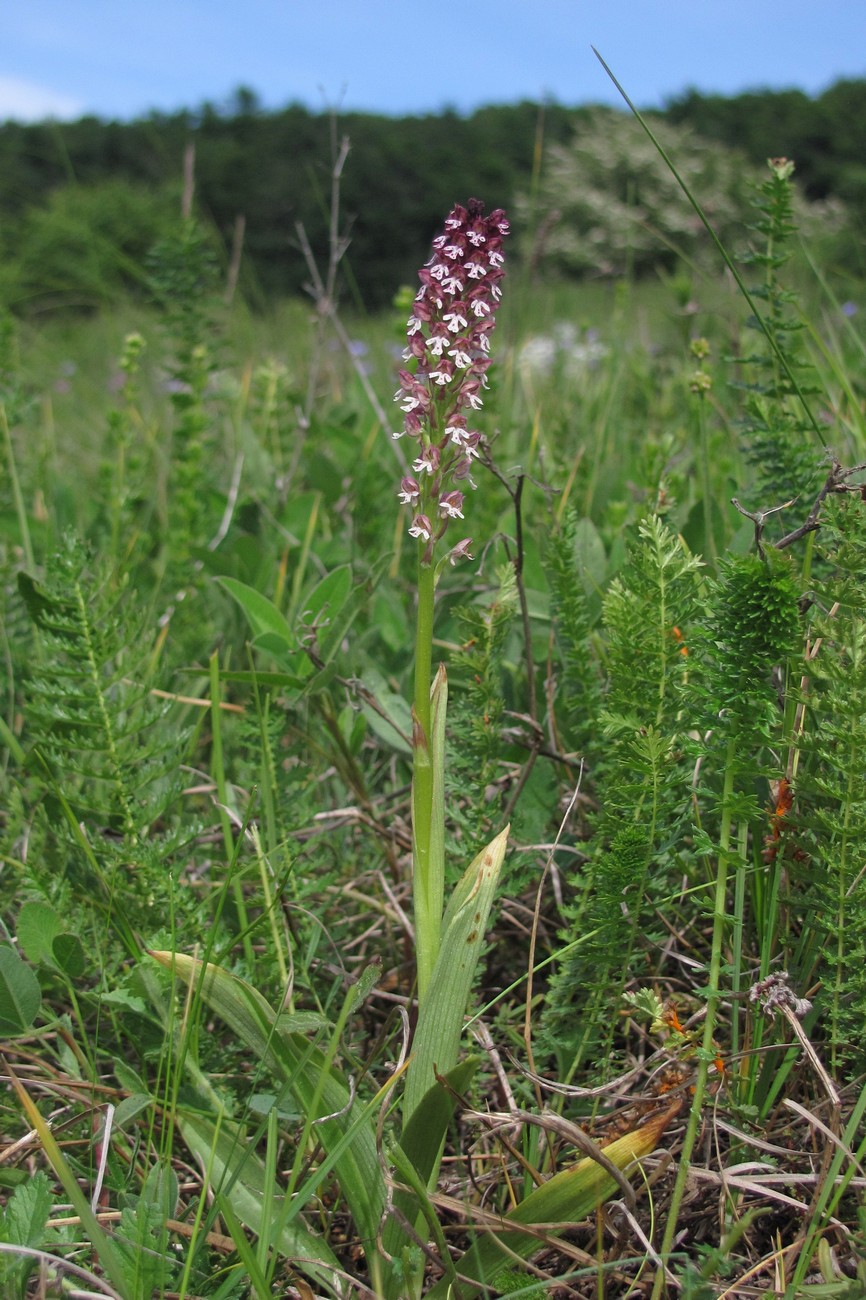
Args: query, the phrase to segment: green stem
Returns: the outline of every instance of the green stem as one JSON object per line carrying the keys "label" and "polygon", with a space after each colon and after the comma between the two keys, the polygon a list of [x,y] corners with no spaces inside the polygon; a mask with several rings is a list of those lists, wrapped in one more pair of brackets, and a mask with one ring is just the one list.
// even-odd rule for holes
{"label": "green stem", "polygon": [[[713,1042],[716,1018],[721,995],[719,986],[724,932],[728,920],[726,909],[728,866],[730,855],[732,819],[731,811],[734,782],[735,743],[733,737],[728,740],[726,759],[714,904],[714,919],[703,1038],[699,1055],[691,1108],[667,1221],[660,1251],[663,1260],[669,1256],[676,1233],[679,1212],[686,1186],[692,1153],[699,1133],[710,1065],[716,1055]],[[651,1300],[659,1300],[665,1286],[665,1272],[660,1268],[656,1275]]]}
{"label": "green stem", "polygon": [[704,523],[706,552],[711,561],[713,569],[718,569],[718,556],[712,522],[713,501],[711,489],[709,432],[707,425],[705,399],[700,394],[698,404],[698,415],[700,440]]}
{"label": "green stem", "polygon": [[431,849],[433,826],[433,756],[431,750],[432,727],[431,692],[433,623],[435,590],[435,571],[433,565],[424,563],[419,542],[418,597],[415,660],[412,810],[413,826],[413,896],[416,939],[419,1002],[425,997],[438,951],[441,925],[441,893],[432,877]]}
{"label": "green stem", "polygon": [[19,534],[25,565],[25,571],[32,573],[35,565],[34,556],[27,515],[15,461],[14,449],[5,407],[0,403],[0,417],[7,449],[7,459],[13,498],[19,527]]}
{"label": "green stem", "polygon": [[[732,991],[736,998],[741,989],[743,971],[744,925],[746,902],[748,839],[748,824],[744,821],[739,827],[735,885],[732,946]],[[731,1042],[730,1051],[732,1060],[736,1061],[739,1055],[740,1045],[740,1016],[739,1005],[735,1000],[731,1023]]]}

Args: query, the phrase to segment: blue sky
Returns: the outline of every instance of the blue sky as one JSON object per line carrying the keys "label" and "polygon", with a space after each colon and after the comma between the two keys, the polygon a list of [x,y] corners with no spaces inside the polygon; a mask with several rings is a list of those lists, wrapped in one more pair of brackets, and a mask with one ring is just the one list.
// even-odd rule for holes
{"label": "blue sky", "polygon": [[689,87],[728,94],[755,87],[796,87],[815,94],[840,77],[866,76],[866,7],[861,0],[453,0],[438,4],[433,0],[6,0],[0,20],[0,118],[74,117],[86,112],[123,119],[150,111],[225,102],[235,87],[248,84],[270,109],[297,100],[314,109],[336,107],[394,113],[437,111],[447,105],[466,112],[482,104],[551,97],[563,104],[620,101],[589,47],[596,46],[639,106],[654,106]]}

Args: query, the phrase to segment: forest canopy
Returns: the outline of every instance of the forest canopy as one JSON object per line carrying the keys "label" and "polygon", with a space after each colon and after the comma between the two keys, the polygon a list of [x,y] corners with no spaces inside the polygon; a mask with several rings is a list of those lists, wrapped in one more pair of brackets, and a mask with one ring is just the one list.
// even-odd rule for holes
{"label": "forest canopy", "polygon": [[[696,233],[632,118],[613,109],[530,103],[485,107],[466,117],[455,113],[395,118],[354,112],[335,119],[295,104],[265,112],[252,91],[241,88],[225,103],[121,122],[86,117],[72,123],[0,124],[0,302],[16,310],[93,305],[141,288],[144,252],[161,239],[179,211],[184,153],[194,143],[196,211],[213,233],[216,252],[227,262],[239,217],[245,225],[241,287],[252,303],[302,292],[307,271],[297,243],[301,223],[317,256],[326,252],[331,160],[343,135],[352,144],[341,182],[341,214],[350,242],[346,280],[358,303],[372,309],[389,302],[400,285],[411,281],[443,209],[474,194],[518,214],[524,254],[565,275],[620,273],[625,245],[637,254],[628,267],[639,273],[692,252],[688,239]],[[817,206],[813,226],[839,231],[843,203],[849,232],[866,217],[866,151],[858,124],[866,118],[866,80],[838,82],[814,100],[800,91],[759,91],[724,99],[690,90],[650,116],[678,157],[688,157],[699,197],[708,191],[723,220],[739,221],[748,181],[771,155],[793,158],[802,195]],[[858,242],[848,237],[845,257]]]}

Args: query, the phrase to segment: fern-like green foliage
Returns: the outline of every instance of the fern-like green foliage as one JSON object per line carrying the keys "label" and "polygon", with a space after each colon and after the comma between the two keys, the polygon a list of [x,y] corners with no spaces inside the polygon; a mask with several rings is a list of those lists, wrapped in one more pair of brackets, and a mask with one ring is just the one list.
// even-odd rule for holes
{"label": "fern-like green foliage", "polygon": [[180,789],[179,754],[181,741],[171,724],[169,707],[152,697],[141,624],[129,616],[123,588],[94,573],[86,550],[70,538],[49,561],[42,581],[20,573],[19,590],[35,626],[34,665],[26,683],[24,744],[28,754],[31,779],[41,792],[46,852],[41,866],[33,867],[51,897],[61,898],[67,869],[83,873],[79,886],[104,908],[122,908],[126,921],[142,925],[152,904],[161,903],[158,925],[166,921],[167,863],[179,844],[168,819]]}
{"label": "fern-like green foliage", "polygon": [[649,728],[669,735],[678,732],[689,676],[689,632],[699,604],[701,559],[690,554],[680,538],[674,535],[658,516],[652,515],[638,526],[636,539],[629,544],[626,565],[610,586],[604,600],[603,620],[607,635],[606,664],[609,682],[602,717],[606,735],[612,739],[638,737]]}
{"label": "fern-like green foliage", "polygon": [[680,734],[691,726],[689,639],[701,592],[701,564],[656,515],[642,521],[629,543],[625,567],[609,587],[603,604],[604,664],[607,671],[606,706],[598,717],[606,749],[596,771],[590,773],[593,793],[601,808],[588,866],[573,883],[574,895],[565,910],[565,924],[559,936],[565,954],[550,985],[540,1028],[539,1048],[555,1051],[565,1071],[590,1050],[610,1041],[612,1022],[609,987],[622,987],[632,975],[631,962],[638,940],[648,936],[653,901],[665,894],[676,835],[690,808],[689,770]]}
{"label": "fern-like green foliage", "polygon": [[216,312],[217,267],[213,251],[199,223],[193,218],[186,218],[174,234],[163,239],[154,247],[148,259],[151,291],[162,313],[166,330],[174,349],[173,372],[176,380],[189,382],[194,370],[193,355],[208,339],[213,329]]}
{"label": "fern-like green foliage", "polygon": [[748,456],[756,470],[755,491],[761,508],[813,492],[819,475],[822,456],[817,443],[815,425],[803,402],[818,391],[815,373],[805,358],[802,340],[803,325],[797,310],[798,295],[784,285],[781,274],[791,255],[791,236],[797,231],[793,216],[793,164],[784,159],[770,161],[770,175],[756,195],[757,219],[753,227],[761,242],[742,261],[763,271],[763,281],[751,287],[752,296],[764,304],[763,329],[753,317],[748,323],[757,342],[753,352],[740,360],[749,367],[744,426]]}
{"label": "fern-like green foliage", "polygon": [[789,852],[793,902],[803,909],[805,933],[813,942],[801,944],[802,982],[821,978],[820,1007],[829,1030],[831,1063],[844,1061],[861,1071],[866,1060],[862,1029],[866,1015],[866,716],[866,599],[862,576],[866,566],[866,519],[861,501],[849,498],[829,504],[819,540],[824,573],[819,582],[810,638],[817,651],[807,664],[803,702],[807,709],[794,788],[795,802],[790,837],[783,836],[780,852]]}
{"label": "fern-like green foliage", "polygon": [[602,677],[594,631],[601,602],[596,598],[597,611],[593,611],[580,567],[579,525],[576,512],[569,508],[560,527],[549,535],[543,564],[551,592],[551,615],[560,665],[556,689],[556,727],[561,748],[579,753],[592,769],[601,751],[601,739],[597,722],[602,696]]}
{"label": "fern-like green foliage", "polygon": [[206,447],[210,421],[206,400],[207,387],[216,367],[213,342],[216,332],[216,266],[213,253],[197,221],[186,218],[176,234],[159,242],[150,256],[151,287],[162,314],[170,352],[170,394],[175,416],[169,489],[169,520],[173,540],[166,562],[166,581],[171,590],[188,590],[194,583],[193,554],[207,539]]}
{"label": "fern-like green foliage", "polygon": [[708,711],[706,721],[728,736],[745,733],[748,747],[777,735],[780,720],[785,667],[790,657],[798,651],[801,639],[800,595],[789,554],[769,549],[765,557],[752,554],[727,560],[723,565],[704,633],[703,679]]}
{"label": "fern-like green foliage", "polygon": [[600,721],[608,750],[598,796],[603,808],[602,833],[626,820],[644,823],[653,851],[662,858],[689,809],[689,767],[681,739],[694,724],[694,684],[690,643],[702,593],[701,563],[656,515],[639,524],[636,537],[629,543],[626,565],[610,586],[603,603],[608,687]]}
{"label": "fern-like green foliage", "polygon": [[573,898],[563,909],[564,924],[560,936],[562,956],[549,985],[536,1043],[537,1052],[556,1054],[561,1076],[572,1073],[581,1061],[602,1064],[599,1058],[612,1039],[611,1015],[617,1000],[612,990],[621,990],[630,972],[628,966],[644,902],[643,895],[652,849],[646,826],[631,823],[615,833],[608,848],[593,859],[576,882]]}
{"label": "fern-like green foliage", "polygon": [[140,392],[140,366],[146,340],[138,333],[132,333],[126,336],[118,363],[123,379],[123,386],[116,405],[109,411],[107,416],[108,444],[111,454],[101,465],[99,499],[105,503],[105,516],[98,531],[106,533],[109,554],[116,555],[140,542],[140,534],[146,531],[152,506],[152,482],[146,479],[147,472],[144,441],[141,437]]}

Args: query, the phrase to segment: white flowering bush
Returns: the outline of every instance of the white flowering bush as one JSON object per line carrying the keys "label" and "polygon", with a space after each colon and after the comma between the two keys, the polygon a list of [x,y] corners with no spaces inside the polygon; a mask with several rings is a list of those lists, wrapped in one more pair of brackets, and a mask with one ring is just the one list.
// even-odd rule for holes
{"label": "white flowering bush", "polygon": [[588,371],[597,368],[608,354],[609,348],[600,338],[597,328],[589,328],[582,331],[570,321],[559,321],[554,324],[550,333],[530,335],[517,351],[517,359],[521,375],[536,378],[548,377],[555,372],[567,380],[578,381],[583,379]]}
{"label": "white flowering bush", "polygon": [[[577,115],[574,136],[569,145],[553,144],[547,149],[541,183],[536,196],[520,195],[516,207],[522,228],[529,231],[532,264],[561,272],[612,276],[641,271],[684,258],[699,260],[709,245],[705,230],[685,194],[641,125],[632,115],[598,106]],[[751,220],[750,199],[762,177],[740,154],[700,137],[689,128],[652,118],[652,129],[704,211],[722,242],[735,253],[743,248],[743,232]],[[811,232],[839,226],[845,216],[840,205],[809,204],[802,200],[797,213],[801,233],[809,237]]]}

